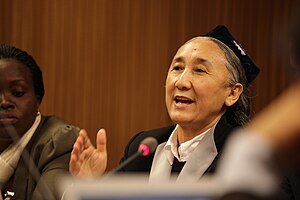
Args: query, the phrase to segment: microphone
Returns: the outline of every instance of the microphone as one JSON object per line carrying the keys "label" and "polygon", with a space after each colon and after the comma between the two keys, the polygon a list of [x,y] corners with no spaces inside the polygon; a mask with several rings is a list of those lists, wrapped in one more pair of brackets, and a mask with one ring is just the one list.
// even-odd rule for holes
{"label": "microphone", "polygon": [[113,174],[121,170],[130,163],[138,157],[141,156],[147,156],[155,151],[156,148],[158,144],[157,140],[153,137],[147,137],[141,142],[138,148],[138,151],[132,155],[118,166],[113,170],[112,174]]}

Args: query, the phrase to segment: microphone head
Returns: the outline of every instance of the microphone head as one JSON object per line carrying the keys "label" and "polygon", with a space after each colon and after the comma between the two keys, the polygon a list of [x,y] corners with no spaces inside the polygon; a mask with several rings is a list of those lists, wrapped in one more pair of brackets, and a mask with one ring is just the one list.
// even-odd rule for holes
{"label": "microphone head", "polygon": [[157,140],[153,137],[148,137],[144,139],[140,144],[138,148],[138,151],[142,152],[142,155],[145,156],[146,156],[154,152],[158,144]]}

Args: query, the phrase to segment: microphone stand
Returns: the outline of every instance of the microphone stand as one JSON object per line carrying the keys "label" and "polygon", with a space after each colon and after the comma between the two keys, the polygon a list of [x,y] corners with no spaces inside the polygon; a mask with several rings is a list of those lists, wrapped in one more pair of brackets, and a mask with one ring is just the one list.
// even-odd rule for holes
{"label": "microphone stand", "polygon": [[114,173],[119,171],[134,160],[138,157],[142,155],[144,151],[145,150],[139,149],[137,152],[132,155],[127,159],[119,165],[113,170]]}
{"label": "microphone stand", "polygon": [[107,180],[105,179],[109,178],[121,170],[130,163],[138,157],[142,155],[144,151],[143,149],[140,149],[136,152],[123,162],[110,172],[107,173],[102,179],[103,180]]}

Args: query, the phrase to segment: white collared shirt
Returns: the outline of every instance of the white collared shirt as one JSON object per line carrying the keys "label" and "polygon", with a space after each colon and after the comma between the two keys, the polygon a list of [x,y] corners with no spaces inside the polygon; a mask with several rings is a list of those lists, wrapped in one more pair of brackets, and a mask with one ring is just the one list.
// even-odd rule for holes
{"label": "white collared shirt", "polygon": [[153,182],[169,181],[174,178],[170,176],[172,168],[174,157],[178,157],[180,161],[186,161],[186,163],[176,179],[175,178],[176,182],[197,182],[203,175],[218,154],[214,139],[214,132],[217,122],[215,125],[206,131],[192,139],[180,145],[181,146],[178,151],[177,132],[178,126],[176,126],[174,130],[170,136],[168,141],[160,144],[156,149],[150,173],[149,181]]}
{"label": "white collared shirt", "polygon": [[[180,125],[176,125],[176,126],[169,138],[164,148],[164,152],[170,164],[172,165],[174,157],[175,157],[179,160],[177,161],[183,162],[187,161],[189,157],[195,149],[199,143],[206,134],[212,134],[213,136],[214,127],[215,127],[217,123],[215,125],[199,135],[190,140],[183,143],[178,147],[178,142],[177,137],[178,137],[177,133],[178,127]],[[212,145],[215,146],[214,142]]]}

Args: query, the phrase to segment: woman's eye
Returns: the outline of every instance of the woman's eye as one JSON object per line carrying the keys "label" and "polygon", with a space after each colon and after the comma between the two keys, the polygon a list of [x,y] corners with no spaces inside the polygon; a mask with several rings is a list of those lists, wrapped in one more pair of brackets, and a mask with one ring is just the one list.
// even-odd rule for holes
{"label": "woman's eye", "polygon": [[183,68],[179,66],[175,66],[171,69],[177,71],[182,69]]}
{"label": "woman's eye", "polygon": [[207,72],[205,70],[201,68],[198,68],[194,70],[198,73]]}
{"label": "woman's eye", "polygon": [[14,91],[12,94],[16,97],[22,97],[25,93],[26,92],[20,91]]}

